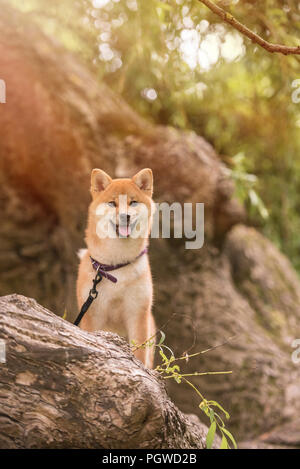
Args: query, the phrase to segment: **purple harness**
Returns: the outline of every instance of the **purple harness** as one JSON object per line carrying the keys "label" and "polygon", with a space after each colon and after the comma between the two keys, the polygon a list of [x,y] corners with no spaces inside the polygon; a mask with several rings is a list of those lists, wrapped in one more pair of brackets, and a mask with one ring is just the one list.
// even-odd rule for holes
{"label": "purple harness", "polygon": [[[107,272],[112,271],[131,264],[131,262],[122,263],[114,265],[101,264],[90,256],[93,268],[96,272],[96,275],[93,281],[93,284],[88,297],[84,304],[83,304],[79,314],[76,319],[74,323],[77,327],[78,326],[82,318],[92,303],[98,296],[98,292],[96,288],[98,284],[102,279],[104,277],[116,284],[117,278]],[[147,246],[134,260],[133,262],[139,258],[143,255],[148,252]]]}
{"label": "purple harness", "polygon": [[[114,276],[108,273],[109,272],[131,264],[131,262],[122,263],[114,265],[101,264],[90,256],[91,261],[93,269],[96,271],[102,276],[115,283],[117,282],[117,278]],[[141,257],[143,255],[148,252],[148,247],[146,247],[134,260],[134,261]]]}

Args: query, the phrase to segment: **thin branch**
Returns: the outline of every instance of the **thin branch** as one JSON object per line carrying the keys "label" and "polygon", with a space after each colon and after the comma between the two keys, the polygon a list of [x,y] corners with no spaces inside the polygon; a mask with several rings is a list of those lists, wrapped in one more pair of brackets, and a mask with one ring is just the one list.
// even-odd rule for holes
{"label": "thin branch", "polygon": [[209,0],[197,0],[205,5],[214,13],[217,15],[224,21],[240,32],[242,34],[247,37],[253,42],[257,44],[269,52],[274,53],[281,53],[285,55],[289,55],[292,54],[296,55],[300,55],[300,46],[291,47],[283,45],[271,43],[265,40],[260,36],[255,33],[237,20],[229,13],[224,10],[211,1]]}
{"label": "thin branch", "polygon": [[229,337],[226,341],[216,345],[209,348],[193,354],[188,355],[188,354],[181,357],[175,358],[172,363],[179,360],[187,360],[195,356],[196,356],[207,353],[208,352],[216,349],[227,344],[233,339],[237,337],[237,335],[236,335]]}
{"label": "thin branch", "polygon": [[180,373],[176,373],[174,376],[174,374],[163,377],[163,379],[168,379],[173,378],[176,376],[180,377],[193,376],[200,376],[211,375],[228,374],[232,374],[232,370],[228,371],[224,371],[208,372],[197,372],[185,374],[180,375]]}

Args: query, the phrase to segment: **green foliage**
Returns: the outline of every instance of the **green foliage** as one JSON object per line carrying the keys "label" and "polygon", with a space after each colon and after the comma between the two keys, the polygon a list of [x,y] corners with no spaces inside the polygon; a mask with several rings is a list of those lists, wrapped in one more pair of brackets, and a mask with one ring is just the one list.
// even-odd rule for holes
{"label": "green foliage", "polygon": [[244,153],[240,152],[232,158],[233,168],[230,172],[231,177],[235,180],[235,188],[236,186],[235,196],[243,203],[248,205],[248,210],[249,214],[255,215],[256,211],[263,219],[267,219],[269,215],[268,211],[265,206],[262,200],[255,189],[257,185],[257,177],[253,174],[247,173],[247,161],[245,157]]}
{"label": "green foliage", "polygon": [[[221,445],[220,449],[226,449],[237,448],[236,442],[233,436],[225,426],[224,420],[221,416],[223,413],[227,421],[230,417],[229,413],[216,401],[205,399],[198,387],[186,378],[191,377],[221,374],[228,374],[232,371],[182,373],[180,367],[177,362],[181,360],[187,361],[191,358],[200,355],[209,351],[210,349],[195,353],[191,355],[186,354],[176,359],[173,352],[169,347],[164,344],[165,338],[165,334],[163,331],[159,331],[161,335],[159,342],[155,344],[154,338],[156,334],[148,339],[142,344],[139,345],[132,340],[133,352],[139,348],[152,347],[154,346],[158,348],[161,359],[161,363],[154,369],[165,379],[174,379],[179,384],[184,382],[194,389],[196,393],[201,399],[199,407],[210,420],[210,426],[207,434],[206,441],[207,449],[211,449],[215,438],[216,430],[218,429],[222,437]],[[171,353],[168,357],[164,349]]]}

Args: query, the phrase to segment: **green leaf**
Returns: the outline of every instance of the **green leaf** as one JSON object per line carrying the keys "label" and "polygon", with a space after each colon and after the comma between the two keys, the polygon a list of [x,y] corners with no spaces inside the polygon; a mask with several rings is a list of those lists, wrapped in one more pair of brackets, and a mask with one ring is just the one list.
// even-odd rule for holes
{"label": "green leaf", "polygon": [[206,437],[206,443],[207,449],[211,449],[214,440],[216,429],[216,423],[217,422],[213,421],[210,426]]}
{"label": "green leaf", "polygon": [[225,436],[226,435],[222,435],[222,439],[220,449],[229,449],[227,440]]}
{"label": "green leaf", "polygon": [[160,351],[159,350],[160,355],[165,363],[168,363],[169,361],[165,354],[163,352],[161,348]]}
{"label": "green leaf", "polygon": [[228,420],[230,417],[230,415],[218,402],[214,401],[210,401],[209,400],[208,405],[212,405],[219,408],[225,415]]}
{"label": "green leaf", "polygon": [[250,189],[249,192],[249,198],[252,205],[257,208],[257,209],[259,213],[263,219],[267,219],[269,215],[268,211],[265,206],[262,200],[258,195],[253,189]]}
{"label": "green leaf", "polygon": [[161,348],[162,347],[168,350],[171,354],[171,356],[170,361],[174,361],[175,358],[174,355],[173,351],[167,346],[163,344],[162,343],[159,347]]}
{"label": "green leaf", "polygon": [[180,372],[180,367],[178,365],[174,365],[174,366],[170,368],[172,372]]}
{"label": "green leaf", "polygon": [[237,444],[233,436],[226,428],[222,428],[222,432],[223,432],[229,437],[233,444],[235,449],[237,449]]}
{"label": "green leaf", "polygon": [[166,337],[164,332],[160,330],[159,333],[160,331],[161,336],[160,340],[158,344],[159,347],[163,342],[164,342],[165,338]]}
{"label": "green leaf", "polygon": [[212,409],[210,409],[210,415],[209,416],[211,423],[214,421],[215,421],[214,412],[214,410]]}

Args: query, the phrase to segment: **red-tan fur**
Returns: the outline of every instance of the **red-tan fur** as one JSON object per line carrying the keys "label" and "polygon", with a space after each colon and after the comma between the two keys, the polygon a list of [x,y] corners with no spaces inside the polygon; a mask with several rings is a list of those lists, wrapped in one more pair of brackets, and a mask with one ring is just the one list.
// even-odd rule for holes
{"label": "red-tan fur", "polygon": [[[80,323],[81,328],[90,332],[100,330],[110,331],[126,337],[129,342],[134,341],[139,345],[155,334],[155,323],[151,312],[152,302],[152,279],[147,253],[138,258],[136,257],[147,247],[153,212],[152,190],[153,186],[152,173],[151,169],[145,169],[136,174],[132,179],[112,179],[105,173],[98,169],[92,170],[91,187],[92,201],[89,208],[86,238],[87,249],[82,256],[79,268],[77,282],[77,297],[79,310],[85,301],[92,286],[92,281],[96,274],[91,263],[90,256],[101,263],[112,265],[129,262],[130,264],[110,272],[119,280],[115,284],[104,277],[98,287],[99,294],[97,298],[92,304]],[[119,195],[127,195],[127,214],[137,213],[128,203],[133,200],[146,205],[149,215],[149,228],[144,237],[134,238],[100,238],[95,231],[99,217],[95,212],[100,203],[105,208],[109,202],[114,201],[116,205],[116,214],[119,215]],[[136,349],[135,355],[150,369],[153,365],[154,346]],[[124,211],[124,206],[120,210]]]}

